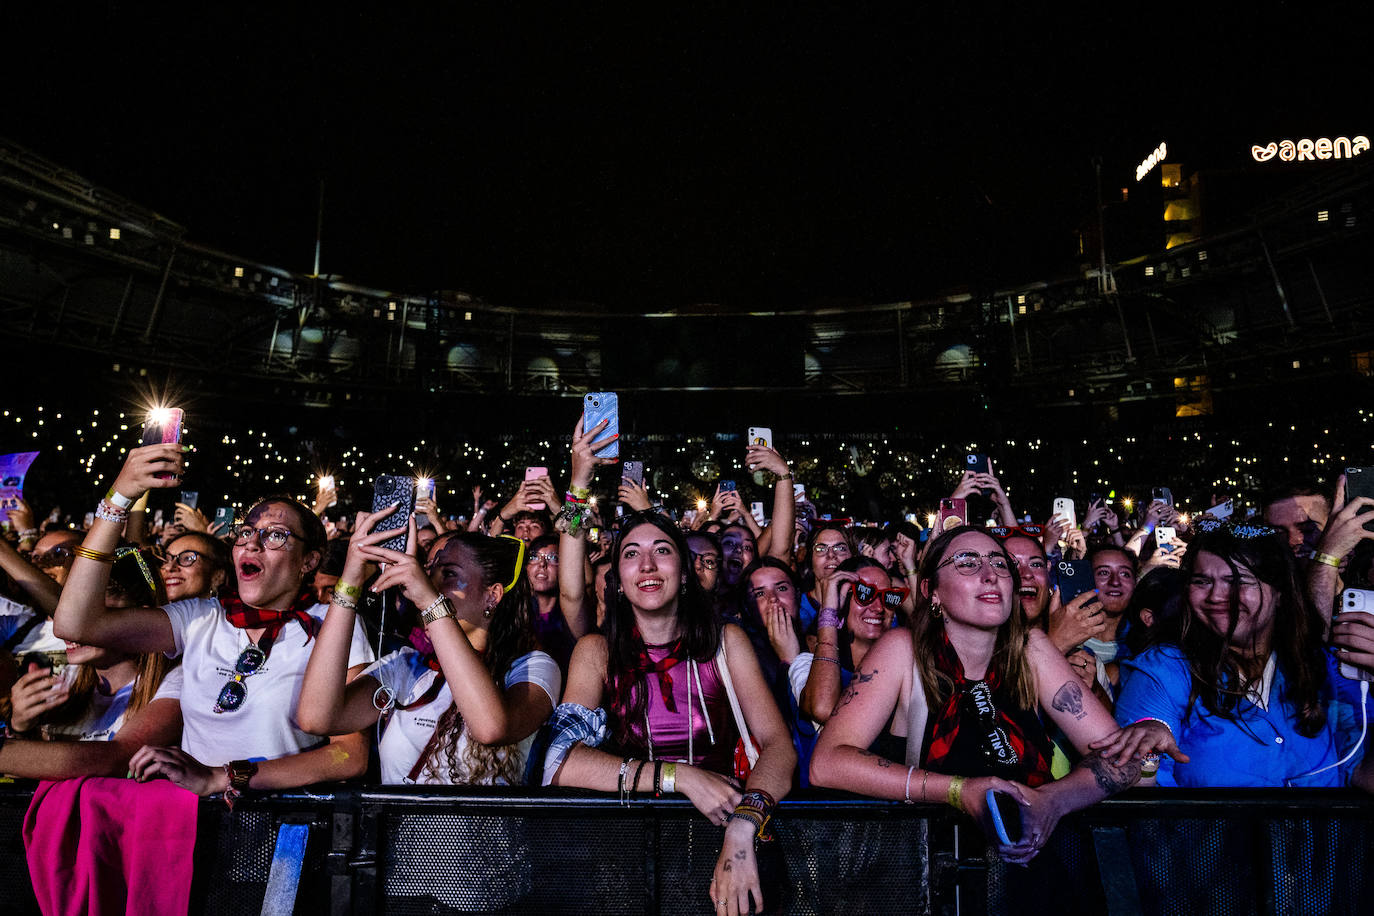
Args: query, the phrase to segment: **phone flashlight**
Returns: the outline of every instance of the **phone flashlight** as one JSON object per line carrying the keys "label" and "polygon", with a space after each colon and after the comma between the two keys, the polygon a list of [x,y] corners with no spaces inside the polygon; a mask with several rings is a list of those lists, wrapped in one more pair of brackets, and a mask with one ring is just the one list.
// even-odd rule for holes
{"label": "phone flashlight", "polygon": [[698,511],[704,511],[707,507],[707,500],[699,498],[696,502],[696,507]]}

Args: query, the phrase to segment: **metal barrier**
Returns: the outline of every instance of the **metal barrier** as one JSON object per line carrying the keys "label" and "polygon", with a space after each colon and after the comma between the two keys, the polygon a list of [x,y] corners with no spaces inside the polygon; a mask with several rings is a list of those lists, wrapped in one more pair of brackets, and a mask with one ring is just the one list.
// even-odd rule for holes
{"label": "metal barrier", "polygon": [[[1112,916],[1272,913],[1358,914],[1374,909],[1374,870],[1366,867],[1374,834],[1374,800],[1345,791],[1270,792],[1137,790],[1062,821],[1051,843],[1029,870],[1006,865],[989,852],[978,830],[945,807],[900,805],[816,793],[786,801],[777,820],[777,840],[759,856],[769,911],[804,914],[922,913],[1106,913]],[[571,792],[516,794],[506,791],[390,787],[290,792],[244,799],[231,815],[215,800],[202,805],[192,911],[225,916],[292,911],[299,913],[344,914],[487,913],[709,913],[706,893],[722,835],[682,799],[638,802],[625,809],[614,798]],[[0,790],[0,873],[10,914],[35,912],[19,833],[30,792],[21,784]]]}

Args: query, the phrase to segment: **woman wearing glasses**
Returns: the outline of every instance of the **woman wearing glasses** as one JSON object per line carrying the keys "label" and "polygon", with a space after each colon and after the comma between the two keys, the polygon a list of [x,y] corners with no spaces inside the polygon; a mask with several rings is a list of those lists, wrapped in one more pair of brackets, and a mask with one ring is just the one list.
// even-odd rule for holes
{"label": "woman wearing glasses", "polygon": [[[60,779],[86,775],[125,775],[130,756],[147,742],[165,743],[178,741],[181,729],[180,707],[181,671],[158,652],[135,654],[68,642],[66,666],[56,675],[51,668],[35,668],[19,679],[10,695],[6,734],[11,740],[0,742],[0,772],[27,778]],[[128,546],[117,549],[104,599],[111,612],[157,603],[164,595],[150,556]]]}
{"label": "woman wearing glasses", "polygon": [[806,541],[806,564],[802,582],[808,585],[800,606],[800,618],[805,631],[810,632],[814,627],[817,616],[824,603],[823,587],[825,582],[835,571],[841,563],[856,553],[846,530],[842,527],[826,526],[824,522],[816,521]]}
{"label": "woman wearing glasses", "polygon": [[[1224,525],[1193,540],[1182,564],[1186,609],[1165,624],[1153,647],[1122,663],[1123,688],[1115,713],[1125,727],[1115,741],[1101,743],[1107,755],[1162,754],[1156,782],[1169,786],[1273,786],[1325,787],[1355,784],[1370,788],[1374,780],[1360,769],[1361,701],[1359,682],[1343,675],[1338,663],[1349,658],[1325,646],[1323,619],[1305,598],[1293,554],[1277,530],[1265,525]],[[1337,645],[1346,646],[1338,623]]]}
{"label": "woman wearing glasses", "polygon": [[[305,585],[321,558],[326,536],[322,524],[309,508],[287,498],[267,498],[253,507],[235,533],[232,560],[239,594],[177,601],[160,608],[139,607],[108,614],[101,599],[109,574],[108,559],[127,517],[129,504],[150,489],[178,486],[183,466],[180,445],[160,444],[133,448],[79,550],[54,618],[56,633],[82,643],[133,652],[158,652],[181,657],[184,679],[181,700],[183,727],[180,748],[144,746],[130,761],[135,776],[142,780],[162,776],[201,795],[225,792],[230,799],[247,788],[274,789],[355,777],[366,771],[367,742],[357,733],[325,741],[299,727],[293,715],[323,609],[315,606]],[[350,665],[357,672],[374,658],[360,626],[355,626],[350,645]]]}
{"label": "woman wearing glasses", "polygon": [[[1090,750],[1090,744],[1117,731],[1114,720],[1084,686],[1043,632],[1028,628],[1023,614],[1013,613],[1019,585],[1016,572],[1001,543],[978,528],[963,525],[942,534],[931,543],[921,563],[919,604],[913,631],[893,630],[882,635],[864,658],[821,735],[810,766],[813,785],[847,788],[870,796],[916,802],[945,801],[971,816],[993,837],[985,793],[990,789],[1009,795],[1020,806],[1023,831],[1012,843],[998,842],[1007,861],[1027,863],[1044,846],[1059,818],[1133,784],[1140,773],[1137,759],[1120,765]],[[1066,778],[1050,783],[1051,746],[1039,716],[1047,715],[1085,756]],[[897,766],[868,750],[884,731],[905,739],[905,766]]]}
{"label": "woman wearing glasses", "polygon": [[[378,745],[383,784],[523,784],[526,759],[535,731],[552,713],[560,694],[561,676],[554,658],[535,648],[529,583],[521,569],[526,547],[518,538],[463,532],[447,532],[434,543],[427,571],[414,556],[414,519],[405,553],[380,546],[397,532],[372,528],[391,511],[359,515],[341,577],[308,667],[298,715],[303,728],[322,734],[341,734],[369,728],[385,713],[390,719]],[[350,682],[347,675],[349,639],[355,624],[356,586],[364,580],[369,561],[385,565],[371,589],[376,592],[396,586],[420,612],[423,629],[411,634],[412,645],[387,655]]]}

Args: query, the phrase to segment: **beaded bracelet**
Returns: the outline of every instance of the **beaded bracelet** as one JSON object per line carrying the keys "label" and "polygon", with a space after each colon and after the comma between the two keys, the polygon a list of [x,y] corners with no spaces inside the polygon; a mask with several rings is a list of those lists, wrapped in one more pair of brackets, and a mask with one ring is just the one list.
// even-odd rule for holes
{"label": "beaded bracelet", "polygon": [[339,593],[336,588],[335,592],[331,597],[331,603],[345,610],[356,610],[358,605],[355,599],[347,595]]}
{"label": "beaded bracelet", "polygon": [[129,510],[120,508],[102,499],[94,513],[95,518],[119,524],[125,523],[129,516]]}
{"label": "beaded bracelet", "polygon": [[817,628],[828,627],[838,629],[841,625],[841,619],[836,608],[830,607],[822,607],[818,613],[817,622]]}

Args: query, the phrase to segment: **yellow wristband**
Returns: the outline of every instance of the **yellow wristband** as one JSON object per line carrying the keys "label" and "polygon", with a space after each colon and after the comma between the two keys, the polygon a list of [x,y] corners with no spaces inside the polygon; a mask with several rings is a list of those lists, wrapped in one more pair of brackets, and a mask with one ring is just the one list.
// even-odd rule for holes
{"label": "yellow wristband", "polygon": [[362,589],[358,586],[339,580],[335,586],[335,592],[357,600],[362,597]]}
{"label": "yellow wristband", "polygon": [[961,776],[956,776],[951,779],[948,787],[946,800],[948,804],[958,810],[963,811],[965,810],[962,805],[962,789],[966,779]]}
{"label": "yellow wristband", "polygon": [[1322,552],[1317,552],[1313,558],[1315,562],[1335,568],[1339,568],[1341,562],[1341,558]]}

